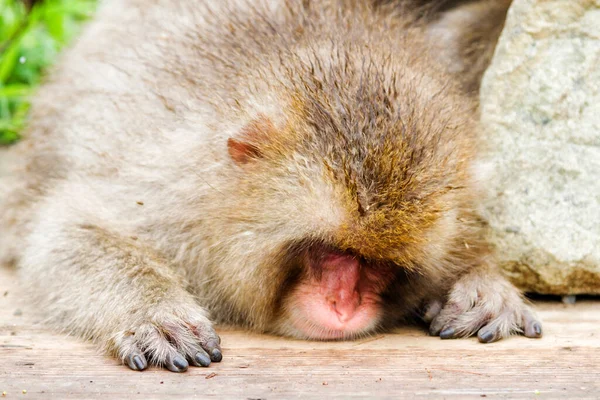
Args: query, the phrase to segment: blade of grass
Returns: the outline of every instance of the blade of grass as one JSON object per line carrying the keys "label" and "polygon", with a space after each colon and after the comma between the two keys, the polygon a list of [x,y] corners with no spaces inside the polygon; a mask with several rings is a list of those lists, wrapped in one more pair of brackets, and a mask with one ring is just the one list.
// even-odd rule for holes
{"label": "blade of grass", "polygon": [[11,85],[3,87],[0,86],[0,98],[4,97],[5,98],[19,98],[28,96],[32,92],[32,88],[30,86],[23,84],[11,84]]}
{"label": "blade of grass", "polygon": [[17,141],[20,137],[16,130],[9,130],[3,131],[0,127],[0,145],[8,145],[13,143]]}

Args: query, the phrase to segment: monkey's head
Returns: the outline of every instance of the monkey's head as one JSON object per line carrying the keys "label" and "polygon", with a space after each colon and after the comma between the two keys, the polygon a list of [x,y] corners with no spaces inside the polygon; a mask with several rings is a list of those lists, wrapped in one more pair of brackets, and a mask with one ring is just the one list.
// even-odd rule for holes
{"label": "monkey's head", "polygon": [[[464,245],[461,235],[466,228],[461,219],[469,205],[469,168],[473,146],[471,108],[433,82],[423,84],[424,76],[416,75],[403,81],[395,76],[386,76],[374,66],[350,76],[304,80],[285,91],[283,118],[258,114],[228,141],[232,178],[229,182],[227,209],[222,211],[221,243],[214,249],[222,253],[220,276],[227,279],[228,286],[219,288],[217,294],[243,322],[260,329],[298,337],[324,339],[352,338],[375,330],[399,309],[404,310],[420,297],[409,291],[435,290],[436,284],[455,271],[457,248]],[[346,82],[342,89],[336,82]]]}

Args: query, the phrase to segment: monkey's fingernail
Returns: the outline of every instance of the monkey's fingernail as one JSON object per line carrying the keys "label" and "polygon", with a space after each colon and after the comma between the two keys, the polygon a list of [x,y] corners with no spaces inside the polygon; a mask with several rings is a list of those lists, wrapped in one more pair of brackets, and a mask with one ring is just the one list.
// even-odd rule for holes
{"label": "monkey's fingernail", "polygon": [[210,352],[211,356],[211,360],[215,362],[220,362],[222,359],[222,354],[220,350],[215,348]]}
{"label": "monkey's fingernail", "polygon": [[441,339],[450,339],[454,338],[455,332],[454,328],[446,328],[442,330],[439,335]]}
{"label": "monkey's fingernail", "polygon": [[186,359],[179,355],[176,355],[172,360],[167,362],[165,366],[171,371],[174,372],[184,372],[188,370],[189,365]]}
{"label": "monkey's fingernail", "polygon": [[209,353],[210,357],[213,362],[220,362],[222,359],[222,354],[220,350],[216,340],[209,340],[204,347],[204,348]]}
{"label": "monkey's fingernail", "polygon": [[132,356],[127,357],[127,363],[129,367],[133,370],[136,370],[141,371],[147,368],[147,362],[144,356],[142,355],[136,355]]}
{"label": "monkey's fingernail", "polygon": [[146,359],[141,356],[137,355],[135,356],[134,356],[132,360],[137,369],[141,371],[147,368],[147,364]]}
{"label": "monkey's fingernail", "polygon": [[484,332],[480,331],[478,334],[478,338],[480,342],[487,343],[488,343],[494,340],[495,339],[495,335],[493,331],[488,331]]}
{"label": "monkey's fingernail", "polygon": [[181,369],[188,368],[189,364],[188,363],[184,358],[180,356],[176,356],[173,360],[173,364],[178,368]]}
{"label": "monkey's fingernail", "polygon": [[195,359],[198,364],[203,367],[207,367],[210,365],[211,361],[210,357],[205,353],[201,352],[197,352],[195,356]]}
{"label": "monkey's fingernail", "polygon": [[536,322],[536,323],[533,324],[533,330],[535,334],[537,337],[541,337],[542,335],[542,328],[540,324]]}

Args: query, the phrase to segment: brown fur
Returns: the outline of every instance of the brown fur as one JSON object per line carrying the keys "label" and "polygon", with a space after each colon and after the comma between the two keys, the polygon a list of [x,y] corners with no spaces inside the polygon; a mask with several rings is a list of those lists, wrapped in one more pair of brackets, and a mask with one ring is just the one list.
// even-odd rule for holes
{"label": "brown fur", "polygon": [[506,15],[512,0],[477,0],[464,2],[457,6],[445,9],[442,13],[436,14],[428,28],[431,41],[438,49],[440,60],[446,63],[450,73],[462,82],[462,86],[466,92],[477,95],[483,74],[491,62],[495,47],[503,28]]}
{"label": "brown fur", "polygon": [[462,83],[463,90],[470,95],[477,96],[482,77],[492,59],[496,44],[502,31],[507,12],[513,0],[374,0],[374,4],[378,7],[398,10],[399,13],[410,12],[416,15],[422,24],[426,25],[427,39],[431,46],[435,49],[432,53],[453,77]]}
{"label": "brown fur", "polygon": [[[306,337],[289,324],[292,288],[306,276],[301,255],[329,248],[359,257],[369,268],[394,271],[394,278],[382,294],[383,316],[372,329],[383,328],[417,312],[423,304],[450,301],[434,320],[432,331],[460,336],[491,331],[495,339],[523,329],[528,336],[538,336],[537,322],[517,292],[496,273],[475,214],[479,196],[474,167],[478,150],[475,104],[461,93],[460,83],[436,64],[425,28],[416,15],[372,8],[362,2],[349,0],[245,2],[232,0],[209,5],[180,1],[111,0],[42,88],[35,102],[26,140],[16,146],[1,174],[0,255],[16,262],[50,324],[95,341],[135,369],[145,369],[147,361],[177,371],[220,359],[218,340],[206,315],[208,310],[213,321],[243,325],[249,329]],[[460,309],[451,305],[469,299]]]}

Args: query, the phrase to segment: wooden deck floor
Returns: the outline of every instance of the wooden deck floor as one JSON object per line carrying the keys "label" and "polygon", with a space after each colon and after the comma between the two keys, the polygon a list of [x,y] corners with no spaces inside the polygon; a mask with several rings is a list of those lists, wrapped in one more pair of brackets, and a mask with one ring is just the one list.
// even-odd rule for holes
{"label": "wooden deck floor", "polygon": [[339,342],[333,343],[294,341],[275,337],[248,334],[240,331],[221,331],[224,348],[224,361],[205,369],[193,368],[181,375],[153,368],[142,373],[131,371],[114,360],[97,353],[92,345],[76,339],[54,334],[35,324],[35,318],[20,299],[14,272],[0,269],[0,391],[8,399],[44,398],[61,399],[77,398],[98,399],[205,398],[209,397],[249,399],[358,397],[459,399],[502,398],[537,399],[600,399],[600,302],[587,301],[568,306],[558,303],[538,303],[537,307],[544,321],[545,337],[539,341],[516,337],[489,345],[478,344],[475,339],[445,341],[428,336],[422,331],[412,328],[356,342]]}

